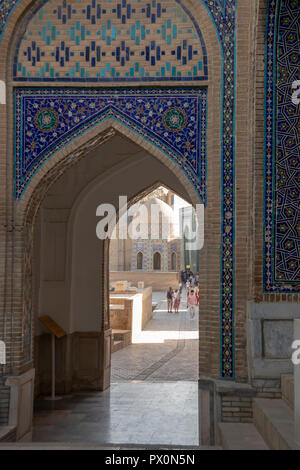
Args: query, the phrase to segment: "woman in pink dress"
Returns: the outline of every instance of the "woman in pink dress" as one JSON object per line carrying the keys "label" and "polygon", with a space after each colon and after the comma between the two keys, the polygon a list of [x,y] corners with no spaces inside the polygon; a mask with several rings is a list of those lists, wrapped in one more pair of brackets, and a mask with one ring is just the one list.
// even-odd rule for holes
{"label": "woman in pink dress", "polygon": [[197,301],[197,305],[199,305],[199,285],[197,284],[195,289],[195,293]]}

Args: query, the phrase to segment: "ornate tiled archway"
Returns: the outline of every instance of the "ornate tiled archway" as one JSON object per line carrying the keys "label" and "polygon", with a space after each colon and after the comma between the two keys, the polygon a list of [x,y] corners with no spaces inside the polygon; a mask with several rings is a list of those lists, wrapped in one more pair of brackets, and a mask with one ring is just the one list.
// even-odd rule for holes
{"label": "ornate tiled archway", "polygon": [[[223,57],[222,68],[223,77],[222,86],[222,105],[221,128],[222,196],[222,224],[221,228],[222,236],[221,264],[222,278],[220,294],[221,300],[220,309],[221,321],[220,348],[221,362],[220,373],[223,378],[234,378],[234,228],[235,224],[234,220],[234,142],[233,138],[234,124],[234,117],[235,87],[234,83],[235,73],[235,24],[236,6],[234,0],[223,2],[216,1],[210,2],[203,0],[203,4],[207,9],[217,32]],[[184,165],[184,170],[188,173],[202,199],[205,200],[205,163],[202,159],[197,171],[189,169],[188,165]],[[23,190],[21,181],[25,174],[30,179],[30,174],[34,167],[32,160],[26,168],[21,160],[16,163],[17,172],[15,185],[16,193],[20,198]],[[173,75],[173,81],[188,82],[181,79],[190,77],[190,84],[195,85],[198,79],[204,80],[209,70],[198,65],[198,72],[193,76]],[[49,114],[49,106],[45,106],[48,110],[46,114],[36,116],[36,122],[40,127],[39,132],[48,138],[48,128],[41,129],[41,122],[47,120],[46,127],[55,119],[56,113]],[[192,17],[184,3],[178,0],[178,5],[191,21],[202,46],[204,66],[205,48],[198,30],[196,17],[199,13]],[[25,77],[27,83],[32,79],[26,75],[22,77],[23,69],[18,70],[18,64],[15,70],[15,78],[20,80],[23,87]],[[185,120],[184,113],[178,116],[178,106],[174,106],[177,115],[166,117],[165,123],[168,127],[167,121],[174,118],[180,121],[181,117]],[[11,9],[6,11],[8,19],[14,16],[13,7],[19,8],[18,2],[11,2]],[[35,81],[43,81],[45,77],[34,75]],[[2,28],[2,40],[6,39],[6,30]],[[27,18],[27,23],[32,18],[33,8]],[[166,86],[166,76],[161,76],[162,82]],[[171,34],[175,37],[178,32],[173,29]],[[19,51],[27,52],[21,44]],[[125,77],[123,83],[130,81],[130,77]],[[187,48],[187,55],[194,50]],[[181,49],[181,64],[185,66],[182,56]],[[105,77],[96,77],[99,82]],[[181,47],[187,47],[183,43]],[[178,49],[178,61],[180,54]],[[191,54],[189,60],[193,60]],[[143,78],[138,81],[143,82]]]}

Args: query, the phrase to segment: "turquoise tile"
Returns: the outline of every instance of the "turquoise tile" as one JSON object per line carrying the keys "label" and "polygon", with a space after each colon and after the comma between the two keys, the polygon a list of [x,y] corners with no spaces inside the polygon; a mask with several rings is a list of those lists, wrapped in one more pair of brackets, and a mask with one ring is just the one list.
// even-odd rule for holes
{"label": "turquoise tile", "polygon": [[131,39],[134,40],[135,38],[135,25],[132,25],[131,28]]}

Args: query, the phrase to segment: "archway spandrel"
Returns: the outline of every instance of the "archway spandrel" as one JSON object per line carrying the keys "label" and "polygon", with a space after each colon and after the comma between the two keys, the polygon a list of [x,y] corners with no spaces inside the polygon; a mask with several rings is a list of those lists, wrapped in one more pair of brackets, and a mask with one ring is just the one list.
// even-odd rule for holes
{"label": "archway spandrel", "polygon": [[[220,217],[219,213],[221,194],[213,189],[220,186],[220,174],[221,162],[220,155],[225,151],[224,142],[229,142],[232,128],[224,128],[224,141],[220,143],[220,108],[219,103],[221,96],[219,92],[221,84],[221,60],[220,47],[216,40],[217,36],[214,29],[213,22],[209,20],[208,12],[214,11],[215,24],[219,27],[221,19],[217,25],[215,14],[219,12],[220,3],[218,1],[210,2],[205,0],[199,6],[199,2],[181,2],[193,10],[193,14],[198,23],[203,25],[203,30],[206,34],[205,41],[211,40],[211,44],[206,44],[208,51],[214,52],[208,59],[208,64],[213,64],[214,68],[214,76],[210,78],[208,93],[210,97],[208,105],[208,114],[210,121],[207,131],[208,139],[208,148],[217,160],[217,165],[211,164],[212,172],[208,178],[208,184],[210,193],[213,197],[213,203],[211,199],[211,206],[214,213],[213,218],[218,226],[218,230],[213,227],[212,234],[213,238],[220,229]],[[103,129],[108,128],[107,122],[115,121],[115,124],[110,125],[139,144],[162,161],[180,178],[184,176],[183,182],[188,178],[195,188],[199,185],[199,180],[195,183],[194,169],[187,166],[185,168],[185,176],[181,166],[167,159],[161,150],[161,145],[155,147],[143,137],[138,136],[129,129],[125,130],[125,128],[113,119],[109,118],[103,127],[100,123],[96,130],[101,133]],[[81,141],[73,141],[58,153],[60,154],[53,155],[39,170],[33,177],[22,197],[16,204],[18,214],[21,214],[25,207],[24,202],[29,200],[33,190],[41,177],[50,183],[52,176],[46,172],[51,172],[53,167],[59,162],[61,158],[68,158],[68,153],[76,150]],[[233,367],[227,367],[226,372],[222,365],[223,373],[233,378],[234,372]],[[216,261],[216,270],[220,265],[219,252]],[[232,89],[232,80],[224,82]],[[224,4],[220,13],[224,15],[226,5]],[[232,19],[233,11],[229,7],[228,13]],[[234,279],[231,278],[230,288],[233,289]],[[46,121],[52,122],[51,116],[46,116]],[[219,294],[214,289],[214,295],[218,302],[217,298]],[[222,186],[226,185],[226,178],[224,178],[221,184]],[[228,342],[233,352],[233,344],[231,340]],[[236,2],[228,2],[230,7]],[[229,38],[221,38],[224,43]],[[160,84],[167,85],[162,79]],[[49,129],[44,128],[45,135]],[[234,242],[232,238],[230,242],[232,246]],[[189,84],[183,81],[179,84]],[[218,308],[215,304],[214,311]],[[203,5],[203,4],[207,7],[207,12]],[[59,178],[59,170],[56,177]],[[229,115],[229,120],[233,116]],[[203,181],[205,179],[202,172]],[[234,356],[230,355],[230,360]],[[176,84],[175,80],[172,85]]]}
{"label": "archway spandrel", "polygon": [[205,201],[206,134],[207,89],[190,90],[178,89],[167,90],[161,89],[151,89],[137,90],[133,89],[119,90],[103,89],[99,92],[91,89],[63,89],[59,90],[29,89],[16,89],[15,100],[15,108],[17,115],[16,152],[15,156],[16,182],[16,198],[20,199],[28,183],[41,166],[61,148],[68,144],[75,149],[77,145],[76,139],[86,131],[109,119],[116,121],[115,128],[125,127],[139,136],[137,141],[156,148],[157,156],[162,150],[173,162],[173,170],[177,166],[184,170],[198,192],[200,200]]}

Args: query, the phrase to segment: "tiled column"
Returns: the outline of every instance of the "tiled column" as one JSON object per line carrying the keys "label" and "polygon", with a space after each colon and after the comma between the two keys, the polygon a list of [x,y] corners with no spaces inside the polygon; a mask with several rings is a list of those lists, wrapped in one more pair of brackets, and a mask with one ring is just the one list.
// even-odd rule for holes
{"label": "tiled column", "polygon": [[[294,406],[295,412],[295,439],[296,443],[300,446],[300,364],[298,365],[294,365],[294,390],[295,402]],[[294,320],[294,339],[299,341],[300,339],[300,320]]]}

